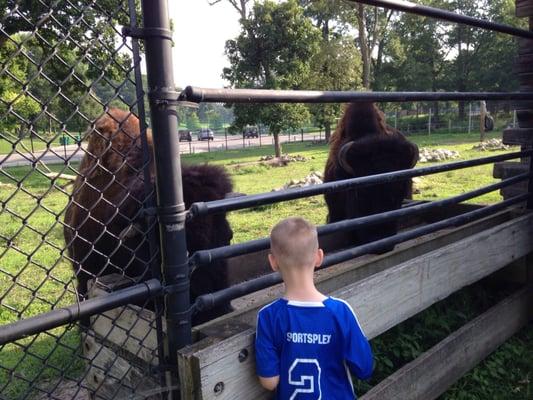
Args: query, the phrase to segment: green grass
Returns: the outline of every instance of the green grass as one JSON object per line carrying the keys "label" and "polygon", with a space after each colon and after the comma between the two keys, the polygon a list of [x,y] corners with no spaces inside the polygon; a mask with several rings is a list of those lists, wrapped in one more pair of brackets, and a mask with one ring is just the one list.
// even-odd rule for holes
{"label": "green grass", "polygon": [[[0,220],[0,325],[45,312],[56,307],[75,303],[71,266],[62,257],[64,244],[61,224],[68,195],[58,187],[51,188],[51,179],[28,167],[0,169],[0,200],[3,207]],[[84,364],[75,356],[79,342],[78,330],[63,326],[50,333],[24,339],[0,348],[0,398],[13,399],[22,398],[31,387],[27,382],[52,380],[62,375],[69,377],[80,376]],[[184,163],[211,163],[225,166],[232,176],[235,191],[251,194],[271,191],[294,179],[301,179],[313,171],[322,171],[327,157],[328,146],[297,142],[283,145],[284,152],[307,157],[307,162],[294,162],[285,167],[271,167],[255,163],[260,156],[272,154],[272,146],[181,156]],[[235,243],[266,236],[270,226],[289,215],[302,215],[317,224],[326,222],[326,209],[322,195],[310,198],[229,213]],[[421,185],[422,191],[416,198],[431,200],[452,196],[496,181],[492,176],[492,164],[474,169],[454,171],[423,178]],[[477,135],[440,134],[429,136],[410,136],[420,147],[445,148],[460,151],[461,159],[478,158],[489,154],[471,150],[478,139]],[[485,204],[502,200],[497,192],[472,201]],[[527,334],[524,343],[531,345],[531,335]],[[62,171],[63,165],[50,167],[55,171]],[[46,234],[46,242],[42,244],[42,234]],[[64,173],[75,173],[67,168]]]}
{"label": "green grass", "polygon": [[[295,162],[286,167],[271,167],[252,163],[258,161],[259,157],[274,153],[272,146],[195,154],[182,156],[183,163],[207,163],[223,165],[231,172],[235,191],[248,194],[268,192],[279,187],[293,179],[301,179],[313,171],[323,171],[328,152],[328,145],[312,145],[308,142],[283,144],[283,151],[294,155],[299,154],[309,159],[307,162]],[[234,231],[234,241],[238,242],[266,236],[270,227],[278,221],[289,215],[297,214],[309,219],[318,225],[326,222],[326,210],[322,195],[315,197],[267,206],[257,210],[245,210],[229,214],[229,219]],[[437,174],[421,178],[421,194],[415,195],[415,199],[426,200],[442,199],[499,181],[492,177],[492,164]],[[429,136],[423,135],[410,137],[419,147],[442,148],[459,151],[460,157],[456,161],[482,157],[504,153],[503,151],[483,152],[471,149],[479,140],[479,135],[440,134]],[[469,203],[484,204],[496,203],[502,199],[498,191],[468,201]],[[428,166],[435,163],[425,163],[418,166]],[[495,133],[487,138],[498,137]]]}
{"label": "green grass", "polygon": [[[19,140],[20,139],[12,139],[8,140],[4,138],[0,138],[0,154],[7,154],[12,152],[16,150],[20,153],[26,153],[32,151],[32,142],[33,140],[33,149],[35,152],[43,150],[50,147],[60,146],[59,137],[55,139],[50,143],[36,138],[32,140],[27,138]],[[75,144],[74,140],[70,137],[70,144]]]}

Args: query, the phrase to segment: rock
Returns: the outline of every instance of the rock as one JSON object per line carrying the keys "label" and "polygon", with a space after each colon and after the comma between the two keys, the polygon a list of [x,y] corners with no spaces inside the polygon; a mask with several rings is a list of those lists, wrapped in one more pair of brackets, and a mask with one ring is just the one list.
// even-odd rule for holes
{"label": "rock", "polygon": [[459,153],[456,151],[445,149],[434,149],[422,148],[419,152],[419,163],[434,162],[442,161],[450,159],[454,159],[459,157]]}
{"label": "rock", "polygon": [[[294,155],[282,154],[280,158],[279,159],[280,163],[284,163],[293,162],[297,161],[302,162],[308,161],[308,158],[305,157],[300,155]],[[275,159],[275,156],[271,155],[266,155],[268,156],[263,156],[259,158],[259,161],[270,161]]]}
{"label": "rock", "polygon": [[412,193],[415,194],[419,194],[421,193],[421,189],[424,184],[423,179],[422,177],[413,177],[412,180]]}
{"label": "rock", "polygon": [[283,190],[292,188],[303,187],[313,185],[322,184],[323,182],[322,174],[319,172],[312,172],[302,180],[298,180],[292,179],[286,184],[279,188],[272,189],[276,191]]}
{"label": "rock", "polygon": [[503,144],[502,140],[500,139],[490,139],[490,140],[482,142],[472,147],[473,150],[484,151],[508,150],[511,146]]}

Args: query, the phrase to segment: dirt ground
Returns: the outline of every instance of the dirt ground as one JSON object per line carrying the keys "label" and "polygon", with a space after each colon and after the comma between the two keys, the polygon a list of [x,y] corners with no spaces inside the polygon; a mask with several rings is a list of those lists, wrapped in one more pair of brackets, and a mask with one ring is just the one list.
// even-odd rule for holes
{"label": "dirt ground", "polygon": [[33,400],[90,400],[89,393],[86,389],[80,387],[78,382],[63,379],[59,382],[54,382],[44,383],[41,387],[44,391],[46,387],[53,392],[47,394],[41,392],[30,398]]}

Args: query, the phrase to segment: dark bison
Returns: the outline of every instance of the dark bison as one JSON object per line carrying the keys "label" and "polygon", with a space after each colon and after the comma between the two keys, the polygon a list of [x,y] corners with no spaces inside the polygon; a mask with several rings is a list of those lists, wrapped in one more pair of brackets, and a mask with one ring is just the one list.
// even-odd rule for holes
{"label": "dark bison", "polygon": [[[326,182],[371,175],[398,170],[413,168],[418,160],[418,147],[406,139],[400,132],[386,124],[383,113],[372,103],[362,102],[348,105],[335,133],[331,139],[330,151],[326,165],[324,176]],[[410,197],[412,184],[410,180],[364,187],[325,195],[329,214],[328,221],[332,222],[379,213],[400,208],[404,199]],[[352,231],[353,244],[362,244],[374,241],[396,234],[397,230],[397,222],[390,222]]]}
{"label": "dark bison", "polygon": [[[149,267],[149,246],[146,231],[146,219],[142,209],[145,195],[142,152],[139,119],[128,112],[118,109],[111,109],[95,123],[94,129],[90,133],[87,151],[81,163],[64,219],[64,234],[69,256],[72,262],[78,282],[78,291],[81,299],[87,294],[87,281],[115,272],[129,278],[133,283],[152,277]],[[232,191],[232,183],[223,168],[209,165],[187,166],[182,167],[184,199],[187,209],[192,202],[222,199]],[[190,255],[197,250],[228,245],[232,237],[232,231],[223,213],[196,219],[186,227],[187,248]],[[191,278],[191,298],[220,289],[227,286],[227,271],[225,262],[220,262],[195,272]],[[197,323],[229,310],[229,304],[197,318]],[[149,169],[150,182],[154,183],[154,170],[152,162]],[[147,139],[151,151],[152,143],[151,132],[148,132]]]}

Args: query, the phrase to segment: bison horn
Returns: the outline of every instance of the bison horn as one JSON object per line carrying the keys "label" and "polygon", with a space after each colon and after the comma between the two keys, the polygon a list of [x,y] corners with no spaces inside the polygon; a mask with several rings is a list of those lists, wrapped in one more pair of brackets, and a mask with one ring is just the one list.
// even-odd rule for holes
{"label": "bison horn", "polygon": [[339,165],[344,171],[353,176],[355,176],[355,172],[353,168],[351,166],[346,159],[347,152],[348,152],[351,147],[354,143],[353,141],[350,141],[346,143],[340,148],[337,158],[338,158]]}
{"label": "bison horn", "polygon": [[124,241],[128,239],[130,239],[138,235],[143,233],[143,228],[141,224],[139,223],[131,223],[123,229],[119,234],[118,236],[120,240]]}
{"label": "bison horn", "polygon": [[238,192],[228,192],[230,193],[226,193],[224,198],[226,199],[240,197],[246,196],[246,194]]}

